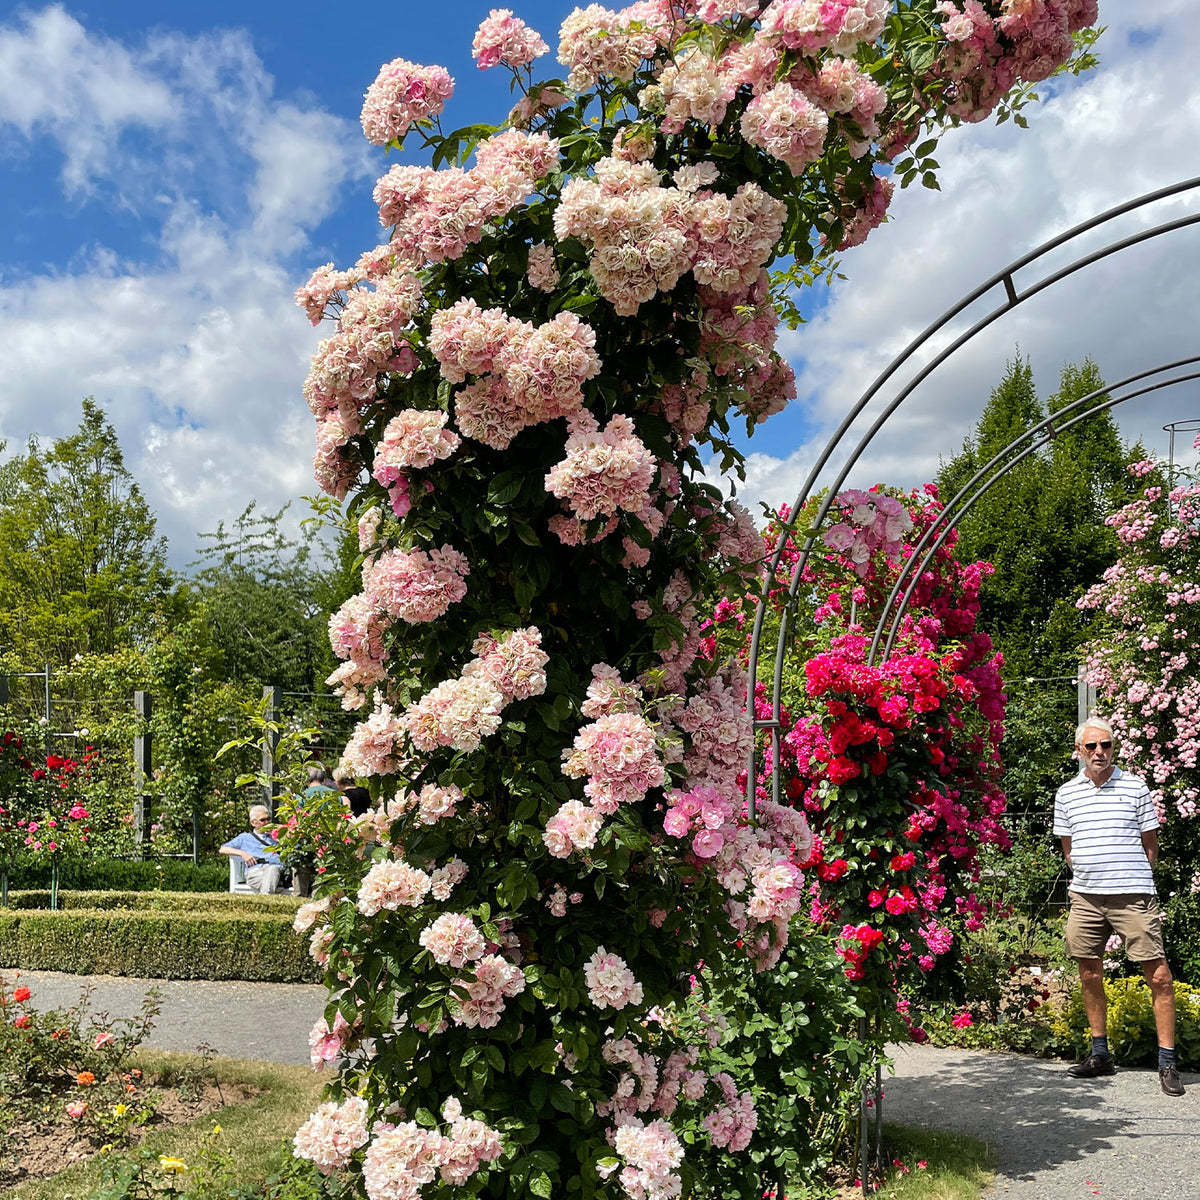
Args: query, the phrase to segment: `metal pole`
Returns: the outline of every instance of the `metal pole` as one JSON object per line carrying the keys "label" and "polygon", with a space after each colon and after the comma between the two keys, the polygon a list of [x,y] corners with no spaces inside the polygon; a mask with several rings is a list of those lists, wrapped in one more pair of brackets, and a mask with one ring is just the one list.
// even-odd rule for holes
{"label": "metal pole", "polygon": [[149,792],[149,781],[153,778],[152,755],[152,733],[149,726],[153,710],[152,694],[138,689],[134,694],[134,709],[139,721],[134,741],[135,792],[134,815],[135,857],[139,860],[143,859],[148,830],[151,818],[152,798]]}
{"label": "metal pole", "polygon": [[9,702],[9,683],[7,675],[0,674],[0,707],[6,707]]}

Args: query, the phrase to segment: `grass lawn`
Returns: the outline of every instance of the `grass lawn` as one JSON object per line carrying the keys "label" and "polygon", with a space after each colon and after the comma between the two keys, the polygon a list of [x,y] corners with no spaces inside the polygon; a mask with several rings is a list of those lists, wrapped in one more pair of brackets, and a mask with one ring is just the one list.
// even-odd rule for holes
{"label": "grass lawn", "polygon": [[885,1139],[890,1159],[900,1161],[909,1171],[905,1175],[898,1166],[891,1166],[885,1186],[877,1194],[884,1200],[978,1200],[984,1190],[993,1181],[995,1157],[991,1148],[985,1143],[966,1135],[904,1126],[891,1126],[886,1129]]}
{"label": "grass lawn", "polygon": [[[153,1131],[139,1145],[150,1151],[191,1162],[206,1138],[211,1138],[214,1122],[221,1126],[220,1145],[243,1167],[245,1181],[264,1177],[272,1157],[318,1104],[325,1076],[309,1068],[235,1059],[215,1059],[202,1069],[222,1085],[242,1083],[259,1092],[250,1099],[227,1107],[187,1124]],[[5,1193],[6,1200],[82,1200],[100,1183],[101,1158],[95,1157],[50,1177],[28,1180]],[[134,1061],[149,1076],[201,1070],[203,1061],[196,1055],[142,1050]]]}

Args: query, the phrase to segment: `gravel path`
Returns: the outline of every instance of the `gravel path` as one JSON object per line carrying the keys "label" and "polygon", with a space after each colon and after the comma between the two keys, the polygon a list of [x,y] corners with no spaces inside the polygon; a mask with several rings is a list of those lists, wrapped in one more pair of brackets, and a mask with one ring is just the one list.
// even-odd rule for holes
{"label": "gravel path", "polygon": [[885,1082],[884,1119],[900,1123],[965,1132],[990,1143],[997,1153],[999,1171],[988,1200],[1140,1200],[1197,1200],[1200,1190],[1200,1075],[1183,1075],[1187,1095],[1174,1099],[1162,1094],[1156,1070],[1120,1069],[1114,1077],[1080,1081],[1066,1075],[1066,1064],[1008,1054],[976,1053],[933,1047],[896,1046],[889,1049],[895,1061],[895,1077]]}
{"label": "gravel path", "polygon": [[[41,971],[21,971],[20,982],[32,988],[32,1004],[38,1009],[67,1007],[78,1001],[82,987],[93,984],[91,1008],[114,1017],[136,1016],[148,988],[156,988],[161,994],[162,1010],[145,1045],[158,1049],[194,1052],[202,1042],[212,1046],[220,1055],[294,1064],[309,1063],[308,1032],[323,1014],[327,992],[320,985],[181,980],[159,980],[97,975],[88,977]],[[6,968],[4,978],[12,986],[16,972]]]}

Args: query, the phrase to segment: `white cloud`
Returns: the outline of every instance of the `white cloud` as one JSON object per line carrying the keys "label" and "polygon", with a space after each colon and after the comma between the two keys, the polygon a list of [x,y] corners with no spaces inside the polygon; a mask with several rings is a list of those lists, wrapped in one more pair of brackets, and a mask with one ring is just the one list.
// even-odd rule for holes
{"label": "white cloud", "polygon": [[[1149,8],[1102,3],[1101,19],[1111,26],[1099,44],[1103,65],[1088,77],[1057,86],[1058,95],[1029,111],[1029,131],[1008,125],[964,128],[947,136],[938,150],[942,192],[914,188],[897,194],[890,221],[844,260],[848,281],[834,285],[828,306],[783,343],[793,364],[812,441],[798,447],[781,445],[769,424],[760,439],[742,498],[790,503],[829,434],[878,373],[918,333],[985,279],[1044,240],[1112,206],[1195,173],[1196,146],[1200,141],[1200,97],[1194,89],[1194,63],[1200,50],[1200,18],[1191,4],[1176,0]],[[1090,354],[1110,381],[1194,351],[1200,280],[1191,268],[1200,247],[1200,230],[1167,235],[1100,263],[1006,314],[929,377],[884,428],[851,477],[851,483],[889,482],[910,487],[933,477],[940,457],[956,452],[1017,346],[1031,358],[1042,396],[1054,391],[1060,366]],[[1197,389],[1184,385],[1116,410],[1125,435],[1163,446],[1162,423],[1200,414]],[[1123,218],[1102,237],[1096,233],[1053,256],[1034,274],[1017,275],[1017,287],[1027,286],[1080,253],[1175,216],[1200,210],[1200,196],[1193,194]],[[866,413],[853,432],[859,435],[902,384],[956,335],[1004,300],[999,288],[938,337]],[[1162,28],[1158,38],[1133,37],[1139,13]],[[842,463],[857,435],[833,459]]]}
{"label": "white cloud", "polygon": [[63,182],[69,194],[86,188],[95,174],[103,169],[107,152],[124,131],[132,127],[163,128],[177,116],[177,99],[163,80],[146,75],[128,48],[110,40],[89,35],[82,25],[57,5],[19,17],[19,23],[0,28],[0,124],[12,125],[25,139],[48,134],[64,151]]}
{"label": "white cloud", "polygon": [[[5,280],[0,288],[0,378],[5,379],[0,434],[16,450],[31,429],[48,438],[69,432],[78,421],[80,397],[93,393],[118,428],[129,467],[142,484],[180,563],[190,558],[195,532],[236,515],[253,497],[271,509],[311,488],[312,421],[298,393],[317,336],[291,301],[298,274],[312,264],[311,234],[337,207],[348,184],[358,187],[369,174],[367,151],[351,121],[274,96],[273,83],[243,32],[202,35],[155,34],[133,48],[94,35],[56,6],[0,29],[0,129],[10,150],[23,139],[53,139],[63,155],[62,189],[96,211],[134,210],[150,237],[143,257],[96,244],[76,251],[65,269]],[[63,97],[59,88],[21,92],[24,81],[55,76],[75,83],[75,96]],[[107,82],[114,83],[105,105],[88,113],[92,92]],[[5,68],[17,63],[24,74],[13,77]]]}

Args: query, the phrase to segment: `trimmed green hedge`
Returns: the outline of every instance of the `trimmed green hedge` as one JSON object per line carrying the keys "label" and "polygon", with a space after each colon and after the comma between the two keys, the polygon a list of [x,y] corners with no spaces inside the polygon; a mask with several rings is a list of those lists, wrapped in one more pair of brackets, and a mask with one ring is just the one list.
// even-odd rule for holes
{"label": "trimmed green hedge", "polygon": [[291,930],[291,910],[254,914],[236,911],[182,912],[151,908],[136,910],[69,909],[62,911],[11,908],[0,911],[0,967],[60,971],[82,975],[105,974],[168,979],[228,979],[269,982],[316,982],[319,973],[308,953],[306,937]]}
{"label": "trimmed green hedge", "polygon": [[[223,858],[218,861],[195,864],[187,860],[133,861],[114,859],[95,859],[65,860],[60,867],[59,888],[125,891],[228,892],[228,861]],[[50,865],[40,864],[15,864],[9,871],[8,881],[10,889],[48,889],[50,885]]]}
{"label": "trimmed green hedge", "polygon": [[[289,919],[304,901],[288,895],[260,895],[253,893],[243,893],[112,891],[60,891],[58,897],[59,909],[124,910],[187,913],[202,916],[235,913],[259,915],[287,915]],[[23,910],[50,908],[50,894],[48,890],[10,891],[8,898],[9,908]]]}

